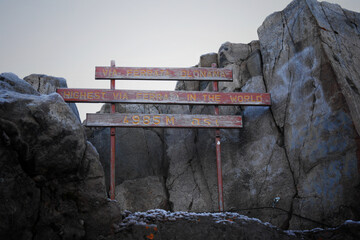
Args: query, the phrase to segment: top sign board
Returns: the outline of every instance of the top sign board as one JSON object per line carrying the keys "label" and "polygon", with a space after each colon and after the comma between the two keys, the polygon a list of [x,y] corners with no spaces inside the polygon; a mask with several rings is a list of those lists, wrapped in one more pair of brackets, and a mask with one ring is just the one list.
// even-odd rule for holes
{"label": "top sign board", "polygon": [[107,79],[130,80],[156,80],[179,81],[183,80],[186,81],[202,81],[233,81],[233,75],[232,70],[228,69],[220,68],[156,68],[134,67],[96,67],[95,72],[95,79]]}

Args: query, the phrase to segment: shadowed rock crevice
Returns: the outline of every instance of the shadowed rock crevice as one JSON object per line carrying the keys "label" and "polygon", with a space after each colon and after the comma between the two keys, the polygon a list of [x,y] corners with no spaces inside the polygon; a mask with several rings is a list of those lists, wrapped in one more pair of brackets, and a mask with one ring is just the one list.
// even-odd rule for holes
{"label": "shadowed rock crevice", "polygon": [[[213,195],[209,186],[209,183],[206,178],[206,166],[204,166],[204,162],[200,162],[199,165],[200,179],[202,179],[201,183],[200,185],[204,184],[204,192],[205,192],[209,193],[208,197],[209,197],[208,201],[210,202],[214,202],[216,201],[213,196]],[[195,133],[194,143],[197,147],[195,149],[195,153],[196,159],[200,159],[201,155],[199,152],[199,149],[198,142],[199,144],[198,137],[199,132],[197,130]],[[194,171],[193,174],[196,174]],[[199,190],[201,190],[200,187]]]}

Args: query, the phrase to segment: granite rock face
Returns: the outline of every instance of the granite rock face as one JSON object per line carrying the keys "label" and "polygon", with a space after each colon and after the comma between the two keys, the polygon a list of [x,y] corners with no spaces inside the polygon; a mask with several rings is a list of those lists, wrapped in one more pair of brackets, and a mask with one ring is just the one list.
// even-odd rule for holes
{"label": "granite rock face", "polygon": [[86,139],[84,130],[78,119],[68,106],[58,94],[41,95],[29,84],[13,74],[5,73],[0,75],[0,186],[0,216],[1,220],[0,229],[0,239],[95,239],[101,235],[105,236],[111,234],[111,222],[120,217],[116,204],[107,201],[103,169],[99,161],[96,150]]}
{"label": "granite rock face", "polygon": [[[218,84],[221,92],[270,92],[272,99],[272,107],[251,106],[231,107],[220,107],[220,114],[243,115],[244,128],[235,130],[221,130],[221,146],[225,209],[261,219],[284,229],[304,229],[336,226],[348,219],[360,220],[359,189],[359,173],[360,145],[359,130],[360,78],[358,70],[360,52],[359,21],[360,14],[343,9],[337,5],[311,0],[294,0],[282,11],[270,15],[258,30],[259,40],[248,44],[224,43],[217,54],[212,53],[201,56],[198,67],[210,67],[212,62],[221,67],[233,69],[234,81]],[[218,207],[216,163],[214,131],[203,129],[131,129],[116,131],[120,143],[117,164],[121,166],[117,171],[117,184],[152,177],[163,180],[169,208],[174,211],[217,211]],[[214,114],[214,108],[210,106],[197,106],[117,105],[117,112],[200,114]],[[190,82],[177,83],[176,90],[213,91],[212,83],[207,82]],[[102,156],[102,138],[95,132],[110,130],[92,130],[92,141]],[[148,209],[157,207],[149,202]],[[127,191],[127,199],[134,199]],[[136,203],[131,203],[132,208],[136,210]],[[106,104],[101,111],[108,111]],[[107,163],[109,155],[103,155]]]}
{"label": "granite rock face", "polygon": [[[295,193],[292,181],[292,175],[289,169],[284,149],[278,146],[280,135],[269,107],[220,107],[220,114],[242,114],[245,128],[236,130],[221,130],[221,146],[225,209],[242,212],[250,215],[260,217],[265,221],[270,221],[280,227],[289,218],[287,209],[290,208],[292,198]],[[201,211],[214,211],[218,210],[217,183],[214,130],[167,130],[166,138],[168,149],[167,154],[169,165],[169,173],[167,183],[170,199],[174,210]],[[218,60],[220,66],[234,69],[234,83],[220,83],[219,87],[222,92],[267,92],[262,74],[261,56],[259,49],[259,42],[254,41],[250,44],[234,44],[226,43],[220,47]],[[214,109],[210,107],[197,106],[192,108],[186,113],[207,114],[213,114]],[[280,196],[282,201],[273,209],[273,199]],[[205,90],[213,90],[210,83]],[[241,53],[240,57],[232,56]],[[236,48],[235,52],[232,48]]]}
{"label": "granite rock face", "polygon": [[290,221],[290,228],[306,228],[314,225],[304,218],[334,226],[345,219],[359,218],[359,177],[358,162],[360,158],[359,151],[360,144],[359,135],[360,74],[356,69],[359,63],[360,45],[358,25],[360,14],[344,10],[340,6],[324,2],[320,3],[313,0],[293,1],[284,11],[269,16],[258,30],[263,63],[264,78],[267,91],[271,93],[273,103],[271,110],[279,133],[282,140],[280,145],[284,151],[292,174],[294,194],[289,211],[293,216]]}

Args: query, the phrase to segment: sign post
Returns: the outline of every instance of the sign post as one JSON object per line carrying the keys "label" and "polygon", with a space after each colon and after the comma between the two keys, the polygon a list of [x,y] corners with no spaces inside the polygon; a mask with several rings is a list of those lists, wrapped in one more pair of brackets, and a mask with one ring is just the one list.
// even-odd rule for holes
{"label": "sign post", "polygon": [[[218,195],[218,199],[219,211],[222,212],[224,211],[223,190],[222,172],[221,157],[221,143],[220,130],[218,127],[215,131],[215,136],[216,156],[217,169]],[[214,92],[218,92],[218,82],[214,80],[213,85],[213,90]],[[219,114],[219,109],[218,105],[214,105],[215,111],[215,115],[218,116]],[[213,63],[211,67],[216,68],[216,63]]]}
{"label": "sign post", "polygon": [[[223,187],[221,161],[221,145],[220,128],[241,128],[243,125],[241,116],[237,115],[219,115],[219,105],[236,105],[271,106],[270,94],[266,93],[246,93],[234,92],[226,93],[218,91],[218,81],[233,81],[233,76],[232,69],[216,68],[216,63],[212,64],[212,68],[147,68],[125,67],[116,67],[114,61],[111,61],[110,67],[95,67],[95,79],[104,79],[111,80],[110,85],[110,89],[57,89],[57,92],[63,97],[66,102],[100,102],[111,103],[111,107],[110,114],[88,114],[84,125],[95,127],[110,127],[110,184],[109,195],[111,199],[115,199],[115,131],[116,127],[139,127],[144,128],[148,127],[173,128],[215,128],[215,139],[217,167],[218,197],[219,211],[224,212]],[[192,81],[196,80],[201,81],[213,81],[213,92],[185,91],[156,91],[134,90],[115,90],[115,80],[126,80],[157,80]],[[167,104],[214,105],[215,109],[214,115],[159,114],[115,113],[115,103],[136,104]]]}
{"label": "sign post", "polygon": [[[115,199],[115,163],[116,143],[116,131],[115,127],[111,127],[110,130],[110,138],[111,150],[110,169],[110,191],[109,189],[110,195],[110,199],[113,200]],[[115,79],[111,79],[110,88],[111,90],[115,90]],[[111,103],[111,114],[114,114],[115,112],[115,103]],[[113,59],[111,62],[111,67],[115,67],[115,62]]]}

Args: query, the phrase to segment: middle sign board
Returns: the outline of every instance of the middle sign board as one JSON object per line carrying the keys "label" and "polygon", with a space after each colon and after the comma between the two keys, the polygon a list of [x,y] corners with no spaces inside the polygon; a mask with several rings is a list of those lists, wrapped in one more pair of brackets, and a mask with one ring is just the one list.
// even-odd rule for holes
{"label": "middle sign board", "polygon": [[191,91],[157,91],[135,90],[119,90],[97,89],[71,89],[63,88],[56,91],[68,102],[91,102],[95,103],[99,102],[118,103],[163,104],[190,104],[213,105],[261,105],[266,106],[270,105],[270,93],[254,93],[232,92],[213,92]]}

